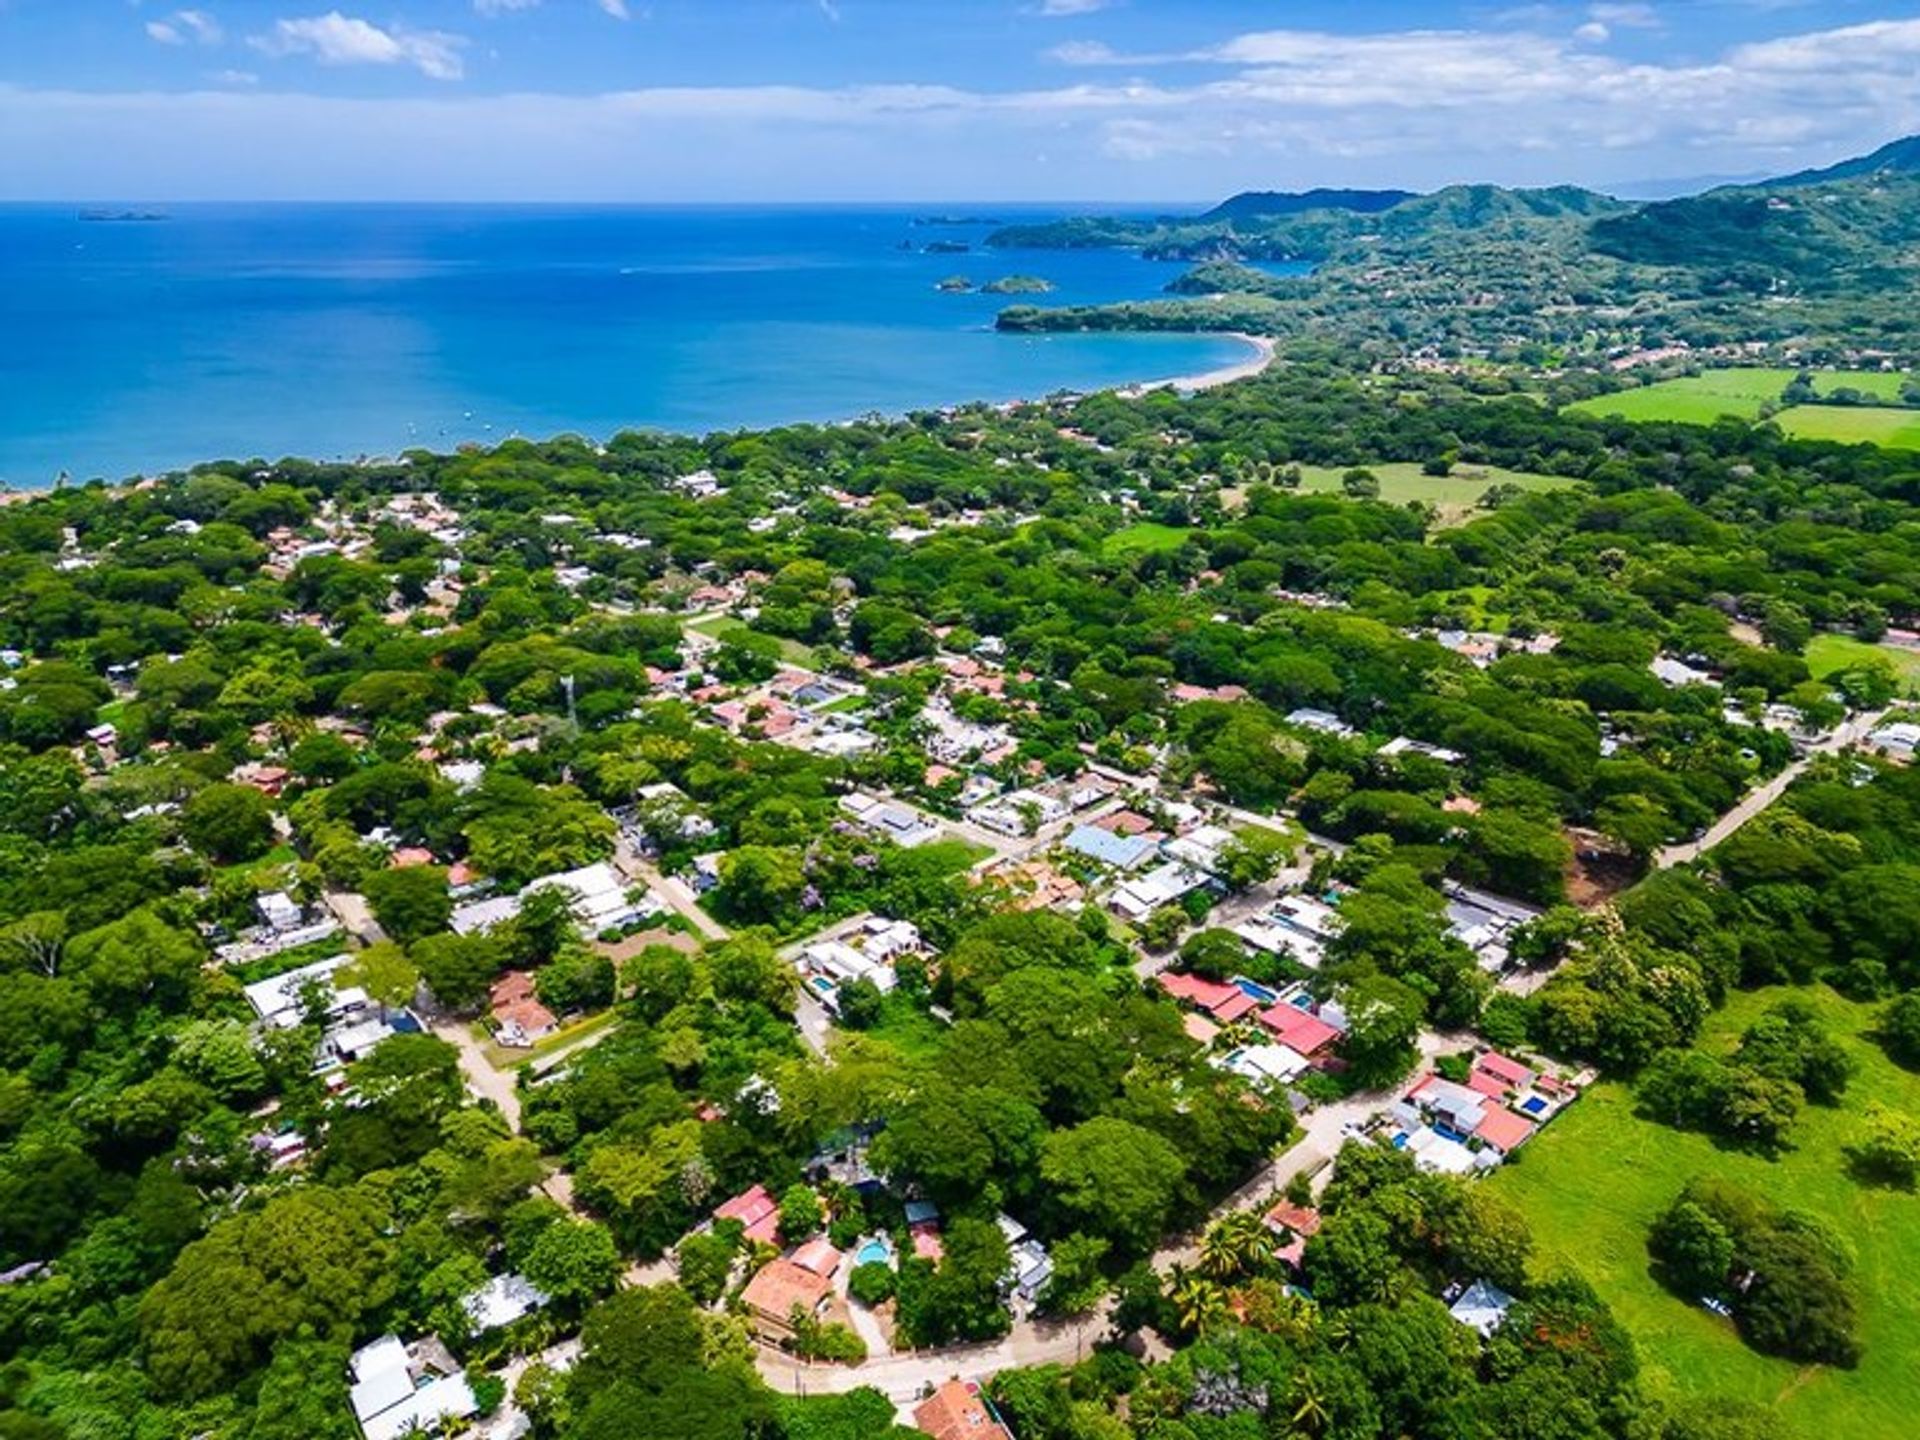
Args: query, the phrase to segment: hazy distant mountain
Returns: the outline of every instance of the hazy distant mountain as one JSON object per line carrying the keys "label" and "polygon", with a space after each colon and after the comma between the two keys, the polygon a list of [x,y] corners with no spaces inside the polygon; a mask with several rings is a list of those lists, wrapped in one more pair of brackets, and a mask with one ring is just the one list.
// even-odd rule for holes
{"label": "hazy distant mountain", "polygon": [[1397,190],[1371,190],[1317,188],[1302,192],[1250,191],[1237,194],[1196,218],[1201,223],[1282,216],[1314,210],[1341,210],[1362,213],[1377,213],[1416,197],[1416,192]]}
{"label": "hazy distant mountain", "polygon": [[1892,141],[1867,155],[1850,158],[1821,169],[1809,169],[1760,182],[1763,188],[1799,187],[1884,174],[1920,174],[1920,135],[1913,135]]}

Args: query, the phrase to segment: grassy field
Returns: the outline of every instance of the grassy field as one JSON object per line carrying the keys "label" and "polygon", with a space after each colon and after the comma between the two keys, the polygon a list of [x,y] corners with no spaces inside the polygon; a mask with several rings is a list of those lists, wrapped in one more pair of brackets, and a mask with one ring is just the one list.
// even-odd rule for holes
{"label": "grassy field", "polygon": [[[1790,369],[1736,368],[1709,371],[1568,405],[1569,412],[1616,417],[1638,422],[1662,421],[1707,424],[1727,415],[1749,420],[1757,418],[1763,405],[1775,402],[1798,372]],[[1816,371],[1815,390],[1822,393],[1846,386],[1888,401],[1898,399],[1905,376],[1890,373]],[[1807,411],[1844,416],[1876,413],[1817,407],[1797,407],[1786,415]],[[1883,443],[1874,436],[1850,437]],[[1843,438],[1819,433],[1817,438]],[[1789,433],[1803,433],[1789,427]]]}
{"label": "grassy field", "polygon": [[[1796,1129],[1797,1148],[1776,1162],[1717,1148],[1711,1140],[1638,1119],[1625,1088],[1611,1083],[1595,1087],[1488,1183],[1522,1207],[1534,1226],[1542,1268],[1569,1267],[1591,1280],[1636,1338],[1646,1384],[1655,1395],[1725,1397],[1776,1407],[1793,1434],[1813,1440],[1893,1440],[1914,1435],[1920,1406],[1920,1195],[1863,1187],[1847,1175],[1843,1153],[1866,1102],[1874,1097],[1910,1112],[1920,1111],[1920,1077],[1894,1067],[1864,1035],[1873,1011],[1825,990],[1772,990],[1737,995],[1710,1023],[1705,1045],[1727,1047],[1769,1003],[1791,992],[1816,1002],[1860,1066],[1840,1110],[1806,1107]],[[1851,1372],[1763,1357],[1748,1349],[1727,1322],[1664,1291],[1648,1274],[1646,1228],[1691,1176],[1716,1173],[1760,1192],[1776,1203],[1817,1213],[1856,1248],[1864,1360]]]}
{"label": "grassy field", "polygon": [[[1908,409],[1817,406],[1795,406],[1774,417],[1784,432],[1797,438],[1833,441],[1850,444],[1872,444],[1887,448],[1920,450],[1920,410]],[[1894,379],[1899,377],[1872,377]]]}
{"label": "grassy field", "polygon": [[[1459,466],[1447,477],[1423,475],[1420,464],[1405,462],[1366,465],[1380,482],[1380,501],[1397,506],[1419,500],[1438,507],[1444,524],[1460,523],[1475,510],[1481,497],[1494,485],[1509,484],[1530,492],[1568,488],[1577,482],[1567,478],[1511,471],[1489,466]],[[1344,468],[1302,466],[1301,494],[1343,494]]]}
{"label": "grassy field", "polygon": [[1193,532],[1189,529],[1152,522],[1139,522],[1121,529],[1106,537],[1102,545],[1103,554],[1109,557],[1124,557],[1150,552],[1167,551],[1179,548]]}
{"label": "grassy field", "polygon": [[1807,646],[1805,656],[1809,669],[1815,678],[1824,679],[1837,671],[1870,659],[1881,659],[1891,663],[1905,691],[1920,689],[1920,652],[1893,646],[1871,644],[1843,635],[1822,633],[1814,636]]}
{"label": "grassy field", "polygon": [[1720,370],[1659,382],[1653,385],[1574,403],[1567,410],[1597,416],[1616,416],[1632,421],[1669,421],[1709,425],[1725,414],[1753,420],[1764,404],[1775,401],[1797,372],[1786,369],[1741,368]]}
{"label": "grassy field", "polygon": [[[759,634],[743,622],[729,615],[716,613],[687,623],[684,628],[707,636],[719,642],[736,635]],[[788,637],[767,637],[777,640],[783,657],[789,663],[806,668],[817,668],[816,656],[812,648]]]}

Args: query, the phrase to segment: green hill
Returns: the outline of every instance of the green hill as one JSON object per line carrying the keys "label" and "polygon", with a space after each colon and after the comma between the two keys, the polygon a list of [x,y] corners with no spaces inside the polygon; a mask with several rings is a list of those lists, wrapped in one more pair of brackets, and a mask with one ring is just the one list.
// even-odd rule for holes
{"label": "green hill", "polygon": [[1235,195],[1196,218],[1202,223],[1254,220],[1321,209],[1344,210],[1359,213],[1377,213],[1416,198],[1417,192],[1398,190],[1363,190],[1316,188],[1305,192],[1249,191]]}
{"label": "green hill", "polygon": [[1764,188],[1790,188],[1870,176],[1920,172],[1920,134],[1892,141],[1867,155],[1850,158],[1824,168],[1804,170],[1761,182]]}

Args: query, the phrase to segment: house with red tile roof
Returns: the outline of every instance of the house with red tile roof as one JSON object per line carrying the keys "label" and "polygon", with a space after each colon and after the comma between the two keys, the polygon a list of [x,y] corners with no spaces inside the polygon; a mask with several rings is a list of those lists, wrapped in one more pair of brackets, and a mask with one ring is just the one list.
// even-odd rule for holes
{"label": "house with red tile roof", "polygon": [[1511,1090],[1522,1090],[1532,1085],[1536,1073],[1527,1066],[1496,1051],[1488,1050],[1480,1053],[1473,1062],[1473,1073],[1482,1074]]}
{"label": "house with red tile roof", "polygon": [[1194,975],[1163,971],[1157,978],[1162,988],[1177,999],[1206,1012],[1219,1024],[1233,1024],[1258,1007],[1256,1001],[1237,985],[1210,980]]}
{"label": "house with red tile roof", "polygon": [[558,1027],[557,1017],[537,997],[534,978],[526,972],[512,971],[503,976],[490,988],[490,1007],[497,1040],[503,1045],[517,1048],[529,1046],[554,1033]]}
{"label": "house with red tile roof", "polygon": [[914,1426],[937,1440],[1013,1440],[1011,1432],[1000,1420],[975,1383],[953,1379],[914,1409]]}
{"label": "house with red tile roof", "polygon": [[763,1185],[757,1185],[722,1204],[713,1213],[714,1221],[737,1220],[744,1226],[746,1239],[759,1243],[775,1243],[778,1233],[778,1202]]}
{"label": "house with red tile roof", "polygon": [[741,1299],[756,1330],[769,1340],[787,1340],[793,1336],[792,1316],[796,1307],[805,1315],[817,1317],[833,1293],[830,1280],[786,1258],[776,1258],[757,1272],[742,1291]]}
{"label": "house with red tile roof", "polygon": [[1479,1124],[1472,1133],[1474,1137],[1505,1157],[1534,1135],[1534,1123],[1514,1111],[1501,1106],[1489,1106],[1485,1111]]}
{"label": "house with red tile roof", "polygon": [[1318,1059],[1329,1051],[1342,1037],[1343,1031],[1298,1006],[1283,1001],[1260,1011],[1258,1021],[1283,1044],[1310,1060]]}

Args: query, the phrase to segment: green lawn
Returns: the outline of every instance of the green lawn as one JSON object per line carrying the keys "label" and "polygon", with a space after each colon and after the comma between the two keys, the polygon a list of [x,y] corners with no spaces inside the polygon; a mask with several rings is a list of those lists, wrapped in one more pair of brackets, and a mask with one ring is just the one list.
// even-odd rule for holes
{"label": "green lawn", "polygon": [[[1458,523],[1472,512],[1488,489],[1496,485],[1512,485],[1529,493],[1567,488],[1578,482],[1571,479],[1476,465],[1458,465],[1452,474],[1442,477],[1425,475],[1419,463],[1395,462],[1364,466],[1380,481],[1380,501],[1397,506],[1419,500],[1438,506],[1444,523]],[[1344,467],[1303,466],[1299,494],[1343,494]]]}
{"label": "green lawn", "polygon": [[1125,557],[1137,554],[1177,549],[1195,532],[1186,528],[1151,522],[1139,522],[1121,529],[1106,537],[1101,548],[1107,557]]}
{"label": "green lawn", "polygon": [[[701,633],[719,642],[740,635],[761,634],[736,618],[723,614],[715,614],[687,623],[685,629]],[[807,668],[817,668],[817,659],[813,649],[789,637],[773,636],[780,648],[783,658],[790,663]]]}
{"label": "green lawn", "polygon": [[[1786,433],[1797,438],[1834,441],[1851,444],[1872,444],[1887,448],[1920,450],[1920,410],[1900,408],[1815,406],[1795,406],[1773,417]],[[1872,377],[1894,379],[1899,377]]]}
{"label": "green lawn", "polygon": [[[1866,1100],[1874,1097],[1912,1112],[1920,1111],[1920,1077],[1895,1068],[1863,1034],[1874,1012],[1824,989],[1772,990],[1736,995],[1710,1025],[1705,1044],[1726,1047],[1771,1001],[1792,992],[1816,1002],[1860,1065],[1841,1109],[1805,1108],[1796,1129],[1797,1148],[1776,1162],[1717,1148],[1710,1139],[1640,1120],[1623,1086],[1597,1085],[1488,1182],[1523,1208],[1533,1223],[1542,1268],[1567,1267],[1586,1275],[1637,1341],[1646,1383],[1655,1395],[1725,1397],[1776,1407],[1794,1433],[1809,1440],[1893,1440],[1915,1434],[1920,1395],[1920,1196],[1863,1187],[1846,1173],[1843,1150]],[[1691,1176],[1716,1173],[1761,1192],[1773,1202],[1818,1213],[1855,1245],[1865,1356],[1851,1373],[1764,1357],[1746,1348],[1729,1323],[1664,1291],[1648,1274],[1646,1228]]]}
{"label": "green lawn", "polygon": [[1892,665],[1904,690],[1920,689],[1920,651],[1885,645],[1870,644],[1844,635],[1822,633],[1814,636],[1806,647],[1805,658],[1813,677],[1823,679],[1839,670],[1873,659],[1885,660]]}
{"label": "green lawn", "polygon": [[[1660,421],[1709,424],[1727,415],[1749,420],[1757,418],[1763,405],[1778,401],[1783,390],[1799,373],[1791,369],[1746,367],[1714,370],[1574,403],[1565,408],[1570,412],[1599,416],[1616,416],[1634,422]],[[1816,371],[1815,391],[1828,392],[1843,385],[1891,402],[1898,398],[1905,376],[1890,373]],[[1850,415],[1858,412],[1827,407],[1796,407],[1825,413]]]}

